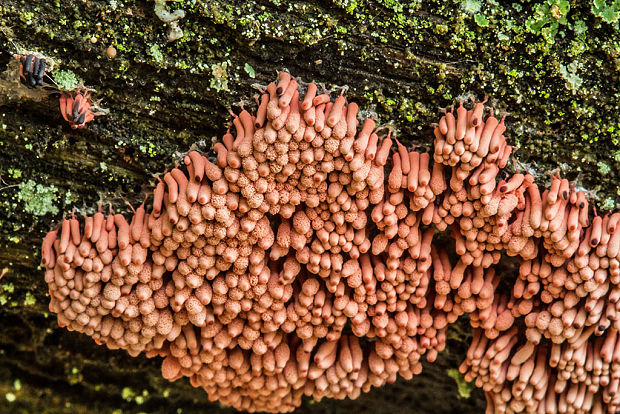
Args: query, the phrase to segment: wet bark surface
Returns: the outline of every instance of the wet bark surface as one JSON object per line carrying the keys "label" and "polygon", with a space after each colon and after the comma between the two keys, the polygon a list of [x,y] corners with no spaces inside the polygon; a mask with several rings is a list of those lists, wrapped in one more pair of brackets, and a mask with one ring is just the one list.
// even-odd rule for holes
{"label": "wet bark surface", "polygon": [[[166,24],[158,19],[151,1],[33,1],[26,3],[0,0],[0,193],[0,412],[215,412],[232,412],[191,387],[186,378],[171,384],[160,376],[160,359],[131,358],[124,352],[97,347],[87,336],[57,328],[55,316],[47,310],[48,300],[38,250],[44,234],[73,212],[92,214],[98,205],[123,212],[140,203],[155,181],[154,176],[173,166],[189,148],[210,152],[213,140],[224,133],[229,122],[228,108],[255,107],[254,96],[284,68],[305,82],[316,81],[336,94],[346,85],[346,95],[385,125],[391,125],[403,142],[432,147],[431,123],[438,121],[439,109],[460,100],[485,98],[502,114],[509,113],[507,137],[520,148],[515,158],[545,183],[547,171],[557,168],[575,184],[593,190],[592,197],[605,209],[618,202],[619,132],[619,83],[618,30],[594,14],[588,4],[573,4],[566,22],[547,16],[543,27],[558,28],[554,37],[527,26],[535,3],[519,8],[504,2],[483,5],[476,2],[320,1],[258,1],[241,4],[227,0],[169,2],[166,7],[184,9],[186,18],[178,21],[184,37],[168,43]],[[459,389],[448,371],[457,368],[466,350],[470,329],[463,318],[450,332],[447,349],[417,377],[374,390],[355,401],[304,401],[303,413],[378,412],[442,413],[483,411],[484,400],[479,389],[465,397],[469,388]],[[83,83],[109,112],[81,130],[71,130],[59,113],[57,93],[28,90],[17,82],[15,54],[35,51],[54,60],[53,78],[62,86]],[[116,57],[110,59],[108,47],[115,47]]]}

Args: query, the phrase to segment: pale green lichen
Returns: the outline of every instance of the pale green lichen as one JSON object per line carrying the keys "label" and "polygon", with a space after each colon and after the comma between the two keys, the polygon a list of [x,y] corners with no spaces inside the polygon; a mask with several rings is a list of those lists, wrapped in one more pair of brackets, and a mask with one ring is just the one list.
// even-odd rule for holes
{"label": "pale green lichen", "polygon": [[57,214],[59,210],[56,204],[58,201],[58,189],[54,186],[45,186],[42,184],[38,184],[31,180],[19,183],[18,186],[19,190],[17,194],[18,200],[24,202],[24,211],[36,216],[42,216],[49,213]]}
{"label": "pale green lichen", "polygon": [[220,90],[228,91],[228,76],[227,69],[229,65],[229,61],[227,61],[217,64],[213,64],[211,67],[212,74],[213,76],[210,82],[210,87],[214,89],[219,92]]}
{"label": "pale green lichen", "polygon": [[76,203],[80,198],[80,196],[77,192],[73,192],[69,189],[65,192],[64,197],[64,204],[67,205],[72,205]]}
{"label": "pale green lichen", "polygon": [[600,203],[600,209],[606,211],[611,211],[615,209],[616,204],[613,198],[607,198]]}
{"label": "pale green lichen", "polygon": [[568,66],[560,65],[560,74],[566,82],[566,87],[575,93],[579,90],[583,82],[583,80],[578,74],[579,69],[581,69],[581,65],[577,61],[573,61]]}
{"label": "pale green lichen", "polygon": [[548,43],[553,43],[558,32],[560,25],[566,25],[568,21],[567,16],[570,10],[570,4],[568,0],[547,0],[540,4],[537,4],[534,8],[534,15],[526,21],[526,27],[529,31],[535,34],[541,34]]}
{"label": "pale green lichen", "polygon": [[54,79],[57,84],[59,89],[68,91],[76,89],[80,85],[84,83],[76,74],[71,71],[67,70],[59,70],[54,72]]}
{"label": "pale green lichen", "polygon": [[599,171],[602,175],[606,175],[611,171],[611,167],[609,165],[602,161],[599,161],[597,164]]}
{"label": "pale green lichen", "polygon": [[462,10],[469,14],[474,14],[480,11],[481,7],[481,0],[463,0],[459,2]]}
{"label": "pale green lichen", "polygon": [[474,15],[474,19],[477,25],[481,27],[485,27],[489,26],[489,21],[483,14],[479,13],[478,13]]}
{"label": "pale green lichen", "polygon": [[613,23],[617,22],[620,18],[620,0],[613,0],[609,5],[606,0],[593,0],[592,2],[591,11],[595,16],[600,18],[607,23]]}
{"label": "pale green lichen", "polygon": [[580,35],[586,32],[588,28],[586,24],[583,20],[579,20],[577,21],[576,21],[573,27],[573,29],[575,32],[575,34]]}
{"label": "pale green lichen", "polygon": [[149,51],[154,60],[158,63],[164,62],[163,61],[163,55],[160,48],[158,44],[153,44],[149,49]]}
{"label": "pale green lichen", "polygon": [[255,71],[253,67],[248,63],[245,63],[244,67],[244,71],[252,78],[255,78]]}

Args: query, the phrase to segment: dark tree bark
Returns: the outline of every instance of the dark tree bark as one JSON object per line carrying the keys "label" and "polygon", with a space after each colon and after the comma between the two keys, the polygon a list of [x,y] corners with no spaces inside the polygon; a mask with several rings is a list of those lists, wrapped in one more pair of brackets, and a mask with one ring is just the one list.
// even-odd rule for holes
{"label": "dark tree bark", "polygon": [[[515,158],[545,183],[546,172],[559,167],[563,175],[592,191],[601,208],[613,208],[619,195],[620,126],[618,122],[620,61],[617,48],[620,37],[617,28],[591,9],[589,2],[573,2],[567,16],[554,15],[547,0],[520,5],[509,2],[482,4],[478,0],[401,2],[397,0],[267,1],[252,2],[185,0],[166,5],[185,10],[185,18],[177,22],[184,36],[168,44],[165,24],[156,17],[153,1],[18,1],[0,0],[0,68],[6,68],[0,79],[0,297],[0,412],[160,412],[232,412],[208,400],[204,391],[193,389],[185,378],[172,384],[160,377],[160,362],[98,347],[88,337],[57,328],[55,315],[46,310],[48,301],[38,250],[44,234],[70,213],[93,213],[98,202],[122,212],[140,203],[153,184],[153,176],[180,161],[179,155],[191,147],[210,152],[213,138],[225,132],[229,117],[227,109],[254,105],[255,84],[265,85],[284,68],[304,81],[318,81],[334,92],[347,85],[347,97],[376,114],[381,123],[392,125],[404,142],[431,148],[431,124],[438,119],[438,109],[461,99],[489,97],[490,103],[502,113],[508,113],[508,138],[520,148]],[[459,392],[448,371],[459,366],[471,332],[464,317],[450,332],[448,346],[435,364],[426,364],[421,376],[376,390],[355,401],[305,401],[301,412],[481,412],[484,402],[481,392],[464,386]],[[33,50],[56,61],[52,76],[61,84],[71,84],[72,76],[82,80],[109,111],[82,130],[71,130],[60,115],[57,95],[30,91],[17,82],[15,54]],[[108,57],[109,47],[117,49],[115,58]]]}

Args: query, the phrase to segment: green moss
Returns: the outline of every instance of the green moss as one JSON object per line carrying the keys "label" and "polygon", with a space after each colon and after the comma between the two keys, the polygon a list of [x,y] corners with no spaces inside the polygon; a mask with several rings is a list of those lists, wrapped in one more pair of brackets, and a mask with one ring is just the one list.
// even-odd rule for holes
{"label": "green moss", "polygon": [[83,375],[80,368],[73,366],[75,367],[71,367],[71,369],[67,374],[67,380],[68,380],[70,384],[78,384],[84,380]]}
{"label": "green moss", "polygon": [[8,175],[13,179],[17,179],[21,178],[22,174],[22,172],[20,169],[8,168],[7,171]]}
{"label": "green moss", "polygon": [[150,397],[150,393],[146,390],[142,390],[141,394],[128,387],[124,387],[121,391],[121,397],[126,401],[131,402],[135,402],[135,404],[140,405],[144,404]]}
{"label": "green moss", "polygon": [[357,1],[353,0],[354,1],[350,1],[346,2],[349,3],[345,5],[345,9],[348,14],[352,14],[355,10],[358,4],[357,5]]}
{"label": "green moss", "polygon": [[27,292],[26,295],[26,296],[23,302],[24,306],[32,306],[36,304],[36,299],[31,292]]}
{"label": "green moss", "polygon": [[27,24],[31,24],[34,17],[34,13],[32,12],[25,12],[20,14],[20,20]]}
{"label": "green moss", "polygon": [[42,216],[48,214],[48,213],[57,214],[59,210],[56,204],[58,201],[58,189],[54,186],[45,186],[42,184],[38,184],[31,180],[19,183],[18,188],[17,199],[23,203],[24,211],[35,216]]}
{"label": "green moss", "polygon": [[3,291],[6,292],[10,294],[14,292],[15,287],[13,283],[9,282],[1,285]]}
{"label": "green moss", "polygon": [[474,389],[474,384],[466,382],[462,374],[456,369],[453,368],[446,371],[447,375],[455,380],[460,397],[465,399],[470,398],[472,390]]}
{"label": "green moss", "polygon": [[121,394],[122,398],[128,401],[130,401],[135,397],[135,393],[134,392],[131,388],[127,387],[124,387]]}

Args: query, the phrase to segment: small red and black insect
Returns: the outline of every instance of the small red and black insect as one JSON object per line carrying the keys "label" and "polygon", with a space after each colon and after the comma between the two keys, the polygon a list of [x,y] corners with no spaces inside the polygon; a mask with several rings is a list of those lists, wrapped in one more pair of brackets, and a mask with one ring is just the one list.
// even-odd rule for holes
{"label": "small red and black insect", "polygon": [[43,77],[48,76],[46,73],[46,65],[47,63],[45,58],[41,58],[31,53],[30,53],[25,56],[16,56],[20,63],[19,75],[21,83],[25,85],[29,88],[37,88],[44,85]]}
{"label": "small red and black insect", "polygon": [[92,105],[88,89],[83,94],[79,91],[76,90],[75,97],[69,92],[61,92],[60,101],[60,109],[64,119],[69,123],[72,129],[80,129],[85,127],[88,122],[92,121],[97,114],[94,113],[90,110]]}

